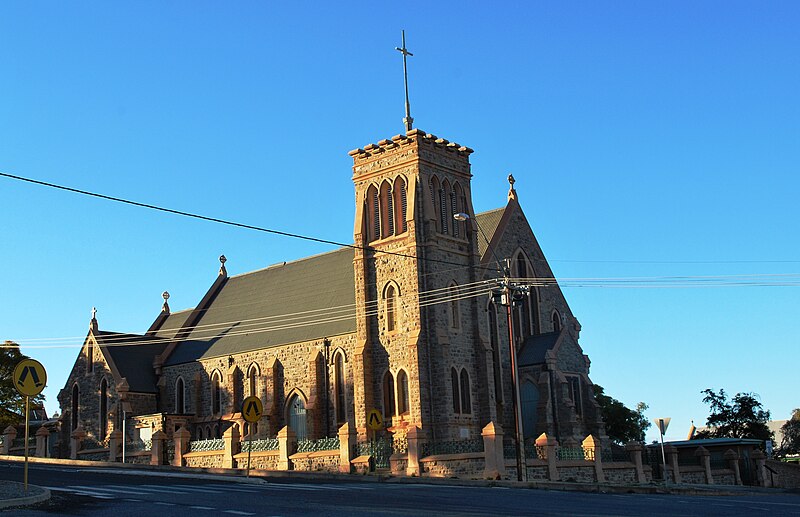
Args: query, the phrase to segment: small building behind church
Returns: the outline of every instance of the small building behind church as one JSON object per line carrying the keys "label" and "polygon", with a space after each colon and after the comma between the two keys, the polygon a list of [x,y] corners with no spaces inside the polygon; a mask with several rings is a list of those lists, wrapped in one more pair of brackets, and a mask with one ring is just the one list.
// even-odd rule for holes
{"label": "small building behind church", "polygon": [[[78,430],[84,443],[105,444],[115,431],[124,432],[125,443],[147,442],[158,431],[170,438],[183,427],[194,440],[218,440],[231,428],[253,440],[271,440],[288,427],[300,442],[335,436],[346,423],[361,444],[380,439],[403,440],[412,429],[423,433],[430,444],[480,440],[483,428],[492,423],[513,439],[515,426],[509,335],[517,357],[523,433],[527,443],[544,433],[564,444],[578,444],[590,433],[602,442],[607,440],[589,376],[589,360],[579,345],[580,326],[556,281],[523,211],[513,183],[497,209],[475,215],[472,204],[470,149],[417,129],[351,151],[355,206],[353,246],[232,276],[224,255],[205,295],[193,309],[172,313],[167,296],[149,328],[137,335],[106,330],[95,316],[65,386],[58,394],[64,443]],[[496,295],[507,259],[509,281],[520,287],[510,319]],[[263,401],[264,417],[251,425],[242,416],[242,400],[255,395]],[[371,429],[366,419],[374,409],[383,417],[381,429]]]}

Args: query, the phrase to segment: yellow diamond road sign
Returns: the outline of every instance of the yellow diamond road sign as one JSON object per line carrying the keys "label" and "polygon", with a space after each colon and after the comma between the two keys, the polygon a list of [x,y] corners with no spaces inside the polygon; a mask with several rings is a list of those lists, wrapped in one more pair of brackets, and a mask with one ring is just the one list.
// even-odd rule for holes
{"label": "yellow diamond road sign", "polygon": [[13,375],[14,386],[21,395],[30,397],[35,396],[42,392],[46,384],[47,378],[45,369],[42,364],[35,360],[31,359],[24,359],[16,365]]}
{"label": "yellow diamond road sign", "polygon": [[367,426],[371,429],[376,431],[383,429],[383,420],[380,412],[376,408],[369,411],[367,418]]}
{"label": "yellow diamond road sign", "polygon": [[263,405],[260,399],[255,396],[250,396],[245,398],[242,405],[242,414],[245,420],[250,423],[256,423],[261,419],[263,412]]}

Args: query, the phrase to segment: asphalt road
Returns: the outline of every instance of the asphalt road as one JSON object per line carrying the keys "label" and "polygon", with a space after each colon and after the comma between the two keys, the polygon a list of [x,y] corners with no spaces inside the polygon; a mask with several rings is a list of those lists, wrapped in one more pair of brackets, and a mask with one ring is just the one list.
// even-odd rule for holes
{"label": "asphalt road", "polygon": [[[223,477],[121,470],[30,464],[30,483],[51,488],[53,500],[32,507],[0,511],[1,515],[53,517],[51,515],[138,517],[241,515],[276,516],[404,515],[512,516],[529,515],[556,516],[705,516],[800,515],[800,496],[788,494],[720,497],[670,495],[602,494],[502,488],[485,488],[393,483],[367,483],[354,478],[352,482],[302,482],[286,478],[260,479],[253,483],[242,483]],[[0,463],[0,479],[22,481],[22,465],[18,463]]]}

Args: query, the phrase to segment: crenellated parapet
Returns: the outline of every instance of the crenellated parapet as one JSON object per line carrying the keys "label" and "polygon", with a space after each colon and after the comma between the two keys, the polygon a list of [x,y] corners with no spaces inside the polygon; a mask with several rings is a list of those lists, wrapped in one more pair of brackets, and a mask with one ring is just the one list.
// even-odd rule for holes
{"label": "crenellated parapet", "polygon": [[413,129],[404,135],[400,134],[396,135],[390,139],[385,139],[353,150],[348,153],[354,160],[354,178],[361,178],[379,170],[385,171],[387,167],[400,166],[412,160],[422,160],[464,175],[470,175],[469,156],[473,151],[471,148],[455,143],[418,129]]}

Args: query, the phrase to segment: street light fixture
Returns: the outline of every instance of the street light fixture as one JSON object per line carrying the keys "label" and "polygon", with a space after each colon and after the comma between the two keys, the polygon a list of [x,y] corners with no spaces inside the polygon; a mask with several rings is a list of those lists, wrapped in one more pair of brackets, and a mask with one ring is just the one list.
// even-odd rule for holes
{"label": "street light fixture", "polygon": [[[491,246],[487,236],[475,219],[473,219],[477,228],[486,242],[488,248],[492,253],[502,271],[504,277],[500,282],[500,289],[493,290],[492,294],[506,309],[509,343],[509,351],[511,366],[511,372],[515,429],[517,476],[519,481],[527,478],[527,469],[525,460],[524,437],[522,426],[521,405],[518,378],[518,371],[515,342],[513,328],[513,306],[518,305],[522,298],[521,294],[529,292],[527,287],[514,285],[510,282],[510,260],[501,261]],[[463,212],[452,215],[456,221],[464,222],[470,219],[469,215]]]}

